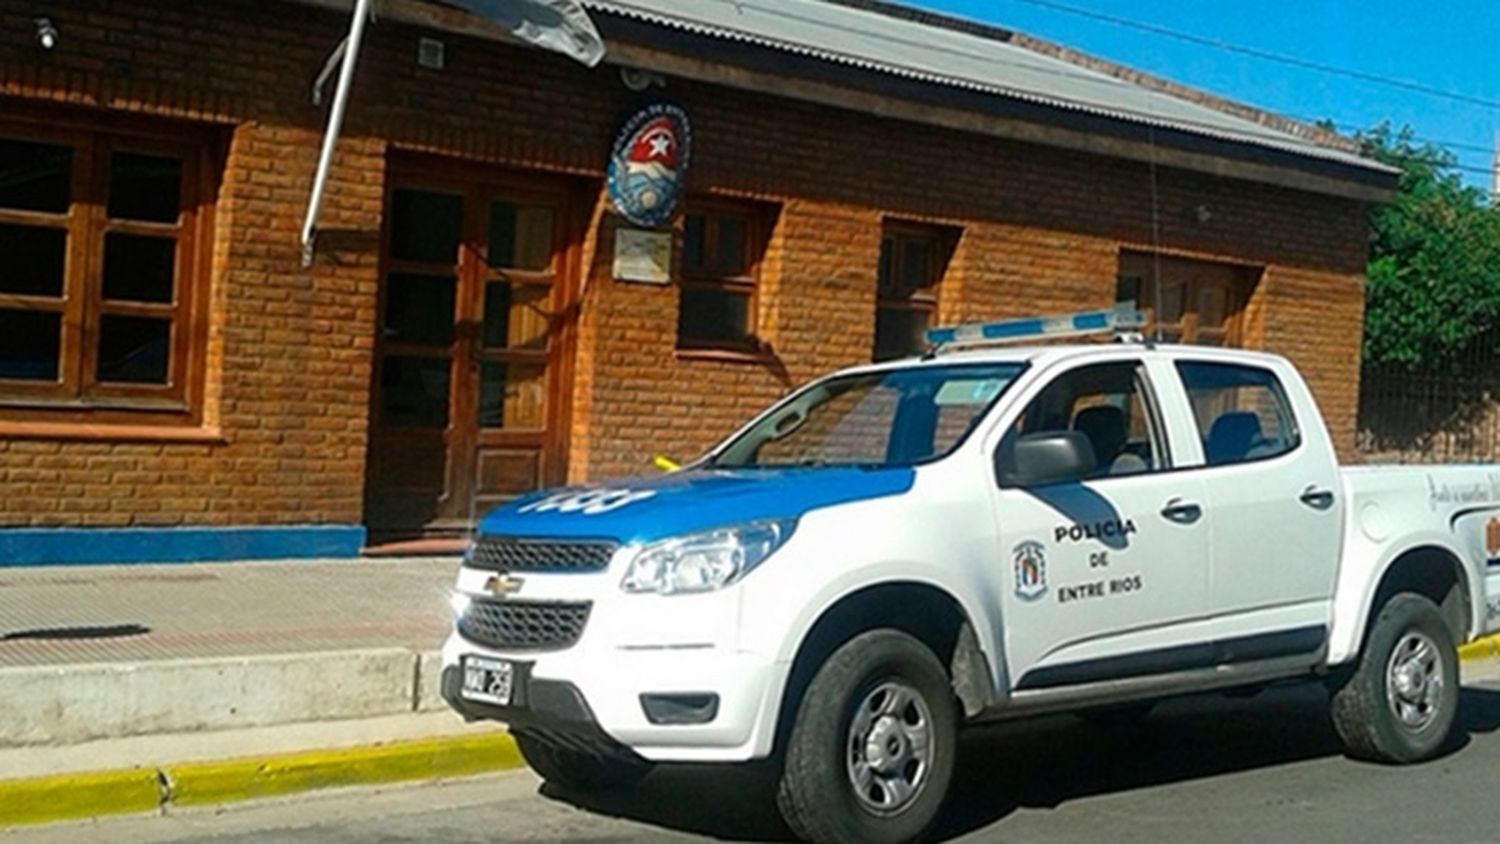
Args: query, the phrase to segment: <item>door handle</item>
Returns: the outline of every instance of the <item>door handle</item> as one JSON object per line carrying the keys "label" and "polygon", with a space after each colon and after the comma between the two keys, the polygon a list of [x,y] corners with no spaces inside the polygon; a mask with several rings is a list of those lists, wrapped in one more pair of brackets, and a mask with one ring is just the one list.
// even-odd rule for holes
{"label": "door handle", "polygon": [[1178,524],[1187,525],[1197,522],[1202,516],[1202,508],[1198,504],[1175,498],[1170,500],[1161,512],[1162,516],[1171,521]]}
{"label": "door handle", "polygon": [[1333,506],[1335,497],[1333,492],[1309,486],[1298,499],[1305,505],[1317,510],[1326,510]]}

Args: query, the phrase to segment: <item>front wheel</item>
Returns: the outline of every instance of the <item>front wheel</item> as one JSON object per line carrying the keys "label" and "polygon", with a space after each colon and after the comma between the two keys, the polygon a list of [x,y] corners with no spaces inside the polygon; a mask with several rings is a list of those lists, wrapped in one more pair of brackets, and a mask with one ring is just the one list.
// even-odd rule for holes
{"label": "front wheel", "polygon": [[791,732],[777,800],[786,822],[801,838],[821,844],[894,844],[921,839],[929,832],[938,815],[952,777],[956,748],[957,712],[947,673],[934,653],[920,641],[901,631],[882,629],[861,634],[836,650],[818,670],[800,703]]}
{"label": "front wheel", "polygon": [[1355,669],[1332,694],[1332,713],[1335,726],[1350,755],[1368,760],[1391,763],[1412,763],[1432,758],[1440,751],[1454,724],[1459,695],[1459,675],[1457,653],[1453,638],[1437,606],[1425,596],[1401,592],[1387,601],[1373,624]]}

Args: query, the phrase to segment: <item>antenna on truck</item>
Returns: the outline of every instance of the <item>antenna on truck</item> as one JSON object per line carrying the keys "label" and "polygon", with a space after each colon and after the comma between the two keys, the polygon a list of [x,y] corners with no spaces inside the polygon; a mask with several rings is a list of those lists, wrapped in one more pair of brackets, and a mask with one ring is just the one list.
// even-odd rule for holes
{"label": "antenna on truck", "polygon": [[1084,336],[1112,332],[1120,342],[1145,342],[1141,332],[1147,322],[1145,314],[1137,308],[1134,300],[1121,303],[1112,309],[984,323],[974,323],[931,329],[925,335],[930,347],[926,357],[931,357],[946,351],[987,346],[1002,345],[1044,339]]}

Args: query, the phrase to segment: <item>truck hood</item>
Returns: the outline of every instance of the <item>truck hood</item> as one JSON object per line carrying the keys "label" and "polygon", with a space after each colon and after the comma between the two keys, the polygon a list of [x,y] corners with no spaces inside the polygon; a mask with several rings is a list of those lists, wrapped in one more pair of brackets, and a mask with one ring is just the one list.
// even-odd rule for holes
{"label": "truck hood", "polygon": [[543,492],[523,497],[489,514],[480,524],[480,534],[528,538],[582,538],[615,540],[623,543],[644,542],[752,521],[797,518],[812,510],[862,500],[901,494],[912,488],[916,469],[909,468],[811,468],[728,470],[707,469]]}

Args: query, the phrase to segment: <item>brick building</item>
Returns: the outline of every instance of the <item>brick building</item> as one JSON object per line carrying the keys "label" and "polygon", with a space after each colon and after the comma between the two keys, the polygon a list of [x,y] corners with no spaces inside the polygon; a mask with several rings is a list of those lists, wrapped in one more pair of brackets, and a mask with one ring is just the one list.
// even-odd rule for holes
{"label": "brick building", "polygon": [[[1395,176],[1332,135],[1021,35],[866,0],[787,0],[745,12],[723,2],[587,0],[610,56],[593,70],[510,41],[493,25],[429,0],[385,0],[368,34],[312,266],[302,268],[299,235],[327,113],[310,101],[311,85],[349,25],[349,0],[51,0],[0,0],[0,484],[0,557],[17,560],[351,553],[363,540],[458,533],[483,509],[539,485],[648,471],[652,454],[694,455],[797,383],[831,369],[909,350],[921,325],[1144,302],[1170,338],[1271,349],[1291,356],[1309,376],[1342,449],[1353,451],[1369,205],[1392,192]],[[683,205],[672,221],[668,284],[616,279],[617,216],[604,189],[607,157],[624,118],[650,102],[676,102],[691,118],[694,145]],[[39,44],[35,16],[44,11],[58,31],[53,49]]]}

